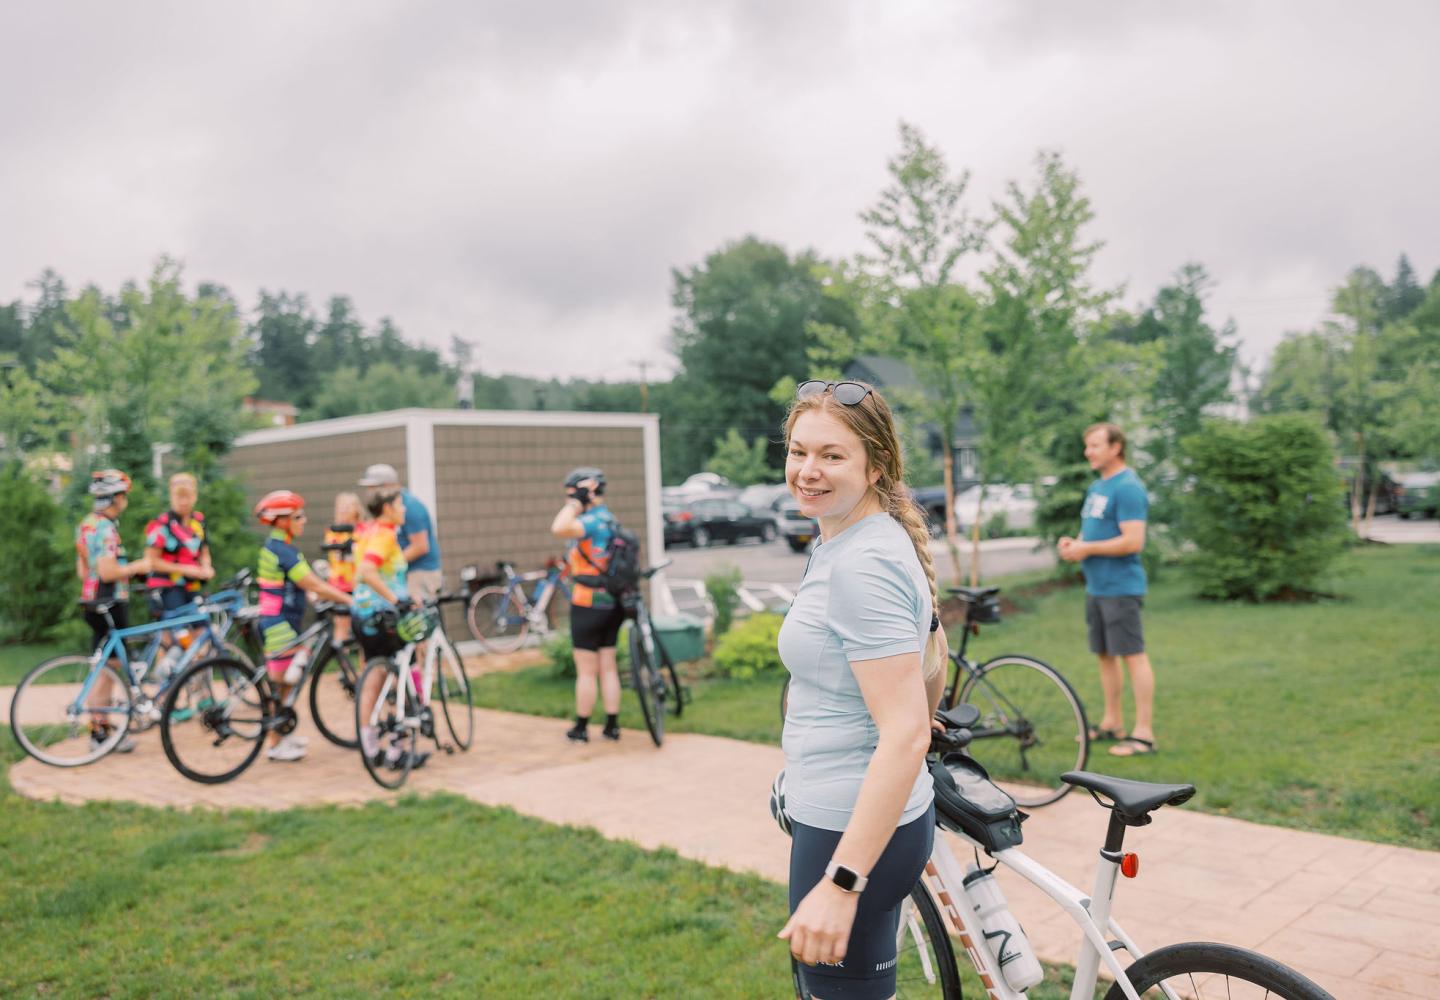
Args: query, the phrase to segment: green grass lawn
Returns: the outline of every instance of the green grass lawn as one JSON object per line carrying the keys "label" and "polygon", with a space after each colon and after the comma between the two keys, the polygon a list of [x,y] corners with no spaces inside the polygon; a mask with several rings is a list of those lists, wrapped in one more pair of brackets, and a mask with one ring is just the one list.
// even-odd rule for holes
{"label": "green grass lawn", "polygon": [[[0,725],[0,935],[6,958],[0,965],[0,996],[109,997],[395,996],[660,998],[786,996],[790,980],[785,945],[774,938],[786,916],[785,889],[762,879],[705,867],[666,850],[650,852],[579,829],[555,826],[444,794],[348,809],[179,813],[111,802],[75,807],[26,800],[12,792],[4,773],[19,754],[7,729]],[[1028,994],[1038,1000],[1067,998],[1071,970],[1052,966],[1045,984]],[[981,992],[973,971],[967,970],[966,991]]]}
{"label": "green grass lawn", "polygon": [[[1242,818],[1380,841],[1440,849],[1440,653],[1440,546],[1373,546],[1347,554],[1329,588],[1337,598],[1307,605],[1251,605],[1198,601],[1182,570],[1168,569],[1154,585],[1146,606],[1147,641],[1157,673],[1157,739],[1161,752],[1150,759],[1122,760],[1109,757],[1102,745],[1092,756],[1090,768],[1144,780],[1195,782],[1199,790],[1193,806]],[[1086,650],[1082,591],[1074,588],[1022,601],[1023,612],[984,630],[970,651],[983,658],[1007,652],[1029,653],[1058,666],[1076,687],[1094,720],[1103,706],[1094,659]],[[746,683],[697,679],[684,718],[666,723],[675,731],[702,732],[764,742],[779,741],[778,698],[781,676]],[[486,676],[476,683],[477,705],[564,717],[572,713],[571,682],[551,677],[546,667],[513,674]],[[622,723],[643,725],[633,698],[626,693]]]}

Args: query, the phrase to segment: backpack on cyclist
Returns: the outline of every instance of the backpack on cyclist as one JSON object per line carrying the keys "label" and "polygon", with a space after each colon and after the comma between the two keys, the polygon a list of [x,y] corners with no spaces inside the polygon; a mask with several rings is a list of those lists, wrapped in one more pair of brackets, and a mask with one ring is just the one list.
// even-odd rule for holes
{"label": "backpack on cyclist", "polygon": [[585,554],[583,548],[579,550],[580,557],[598,571],[594,574],[575,575],[575,581],[582,585],[604,590],[618,598],[637,589],[640,578],[640,540],[636,534],[612,520],[612,536],[604,551],[606,557],[604,569],[597,567]]}

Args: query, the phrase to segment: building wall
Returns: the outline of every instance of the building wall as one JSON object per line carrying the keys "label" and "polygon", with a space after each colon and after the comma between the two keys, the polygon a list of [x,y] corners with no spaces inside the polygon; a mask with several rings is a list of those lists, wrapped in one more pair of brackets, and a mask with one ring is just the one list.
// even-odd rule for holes
{"label": "building wall", "polygon": [[486,572],[500,559],[512,560],[521,571],[540,569],[548,557],[563,554],[565,543],[552,536],[548,527],[565,499],[562,484],[567,473],[576,466],[595,465],[606,471],[607,503],[619,519],[644,539],[646,523],[643,428],[445,426],[435,426],[436,499],[440,514],[441,557],[450,581],[463,565],[477,564]]}
{"label": "building wall", "polygon": [[[363,489],[355,485],[368,465],[379,462],[393,464],[404,478],[407,454],[405,428],[395,427],[238,446],[225,458],[228,473],[240,479],[251,507],[265,494],[276,489],[290,489],[305,497],[310,518],[305,534],[300,538],[300,547],[310,559],[320,558],[324,531],[332,519],[335,494],[344,491],[359,492],[363,503]],[[250,524],[259,533],[258,521]]]}
{"label": "building wall", "polygon": [[[524,423],[525,415],[506,412],[477,420],[480,414],[447,414],[400,411],[339,420],[333,431],[317,423],[254,433],[241,440],[226,461],[229,472],[241,478],[252,504],[271,489],[288,488],[301,493],[309,503],[312,520],[299,544],[309,559],[319,558],[324,528],[331,518],[335,493],[346,489],[364,493],[354,484],[366,466],[377,461],[394,464],[407,488],[433,497],[446,590],[458,589],[460,569],[472,563],[488,574],[499,559],[511,560],[521,572],[542,569],[547,558],[564,554],[567,543],[553,537],[548,529],[565,496],[561,485],[568,471],[580,465],[597,465],[607,472],[607,502],[618,518],[641,538],[646,560],[663,559],[663,553],[649,553],[646,543],[651,528],[659,538],[658,526],[648,523],[645,437],[656,433],[655,425],[605,426],[606,415],[577,415],[534,414],[535,424]],[[447,609],[446,624],[453,637],[467,635],[458,607]],[[425,477],[433,458],[433,483],[409,483],[406,466],[413,465]],[[352,431],[343,424],[359,418],[372,426]],[[659,497],[658,445],[656,458],[654,494]],[[392,421],[394,426],[374,427],[375,423]]]}

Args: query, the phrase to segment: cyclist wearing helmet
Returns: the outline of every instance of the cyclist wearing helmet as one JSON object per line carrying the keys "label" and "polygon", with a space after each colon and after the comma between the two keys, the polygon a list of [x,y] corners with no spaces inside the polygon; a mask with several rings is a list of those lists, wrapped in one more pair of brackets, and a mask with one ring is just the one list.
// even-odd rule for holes
{"label": "cyclist wearing helmet", "polygon": [[[304,497],[287,490],[277,490],[266,495],[255,507],[254,513],[261,522],[271,528],[269,537],[259,552],[257,575],[259,590],[259,622],[263,637],[267,671],[279,699],[284,699],[303,678],[305,664],[299,650],[292,647],[301,629],[305,606],[305,591],[332,602],[350,605],[350,596],[324,582],[314,573],[293,543],[304,531],[306,520]],[[292,733],[283,736],[275,729],[270,735],[269,759],[277,761],[297,761],[305,756],[306,738]]]}
{"label": "cyclist wearing helmet", "polygon": [[[92,510],[78,525],[75,538],[77,556],[76,571],[81,583],[81,604],[84,617],[92,632],[92,651],[98,651],[105,642],[111,629],[128,627],[128,579],[146,574],[150,567],[146,558],[129,564],[116,523],[127,507],[131,480],[125,473],[114,469],[93,472],[88,490],[93,499]],[[111,697],[111,675],[103,671],[86,703],[96,707],[107,704]],[[102,745],[108,738],[108,723],[102,716],[91,715],[91,745]],[[116,752],[129,752],[136,745],[128,737],[115,747]],[[121,668],[118,659],[111,659],[111,666],[119,673]]]}
{"label": "cyclist wearing helmet", "polygon": [[[146,546],[145,553],[150,565],[147,588],[152,619],[159,620],[191,610],[200,593],[201,582],[211,580],[214,575],[203,516],[195,507],[198,496],[196,477],[188,473],[176,473],[169,481],[170,508],[150,521],[145,530]],[[171,634],[166,632],[163,639],[168,647],[172,644]]]}
{"label": "cyclist wearing helmet", "polygon": [[[604,589],[585,586],[577,582],[572,588],[570,624],[577,676],[575,693],[576,723],[565,735],[573,742],[588,742],[588,723],[595,704],[597,679],[607,719],[602,734],[609,740],[619,740],[620,683],[616,661],[617,636],[626,614],[613,595]],[[568,498],[552,523],[552,534],[572,541],[567,557],[572,577],[603,573],[608,560],[607,549],[615,531],[615,519],[602,500],[606,483],[603,471],[593,467],[582,467],[572,470],[563,482]]]}
{"label": "cyclist wearing helmet", "polygon": [[[396,612],[403,614],[415,608],[408,587],[408,563],[397,534],[406,522],[406,500],[399,487],[393,484],[370,496],[368,510],[374,518],[355,545],[354,621],[356,633],[367,656],[387,654],[395,648],[382,645],[391,637],[382,634],[387,627],[383,619]],[[385,748],[380,746],[378,728],[365,724],[359,731],[362,752],[376,765],[402,766],[401,749],[395,745]],[[359,718],[369,720],[383,684],[382,675],[377,672],[369,675],[359,697]],[[422,766],[428,758],[428,753],[416,754],[411,767]],[[411,675],[418,691],[419,669],[412,666]]]}

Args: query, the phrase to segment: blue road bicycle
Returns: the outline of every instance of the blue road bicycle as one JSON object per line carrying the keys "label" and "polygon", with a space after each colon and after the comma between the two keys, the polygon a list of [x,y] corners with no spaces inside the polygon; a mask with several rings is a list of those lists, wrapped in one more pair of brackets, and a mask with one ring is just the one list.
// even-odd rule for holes
{"label": "blue road bicycle", "polygon": [[[52,766],[71,767],[88,764],[109,754],[130,733],[143,731],[161,720],[161,705],[170,700],[175,721],[189,720],[200,706],[195,703],[202,693],[172,692],[190,664],[219,653],[249,661],[249,657],[228,639],[245,604],[244,578],[235,579],[235,588],[217,592],[196,608],[147,624],[112,630],[100,649],[91,655],[64,655],[40,663],[21,680],[11,701],[10,716],[11,730],[22,749],[35,759]],[[175,664],[161,668],[162,633],[175,632],[178,640],[189,639]],[[91,740],[92,723],[99,723],[105,738]],[[96,605],[96,612],[109,617],[111,605]]]}
{"label": "blue road bicycle", "polygon": [[550,604],[558,591],[570,600],[570,588],[565,579],[566,569],[562,560],[550,558],[544,571],[519,574],[508,560],[496,563],[504,582],[478,590],[470,598],[466,612],[466,620],[472,634],[489,652],[507,653],[520,649],[532,629],[538,637],[548,635],[553,629],[549,613]]}

